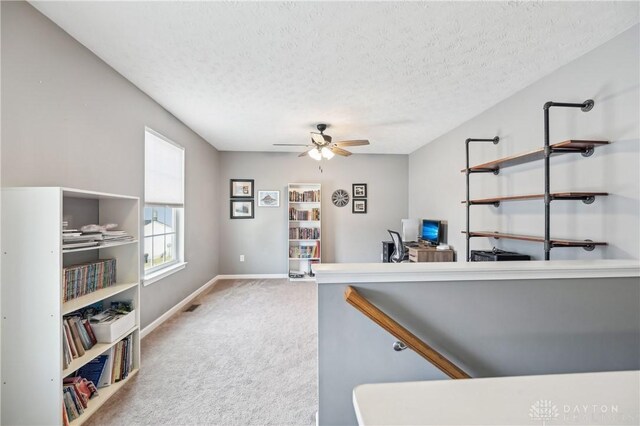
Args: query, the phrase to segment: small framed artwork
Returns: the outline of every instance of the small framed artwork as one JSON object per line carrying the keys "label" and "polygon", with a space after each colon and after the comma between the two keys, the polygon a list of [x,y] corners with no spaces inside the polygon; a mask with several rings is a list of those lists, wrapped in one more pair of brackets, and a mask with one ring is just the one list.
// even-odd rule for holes
{"label": "small framed artwork", "polygon": [[367,198],[367,184],[361,183],[359,184],[352,184],[352,190],[353,198]]}
{"label": "small framed artwork", "polygon": [[262,190],[258,192],[258,207],[280,207],[280,191],[274,190]]}
{"label": "small framed artwork", "polygon": [[230,200],[230,219],[254,219],[254,200]]}
{"label": "small framed artwork", "polygon": [[254,179],[230,179],[230,198],[254,198]]}
{"label": "small framed artwork", "polygon": [[367,212],[367,200],[365,199],[354,199],[352,202],[352,213],[357,214],[366,214]]}

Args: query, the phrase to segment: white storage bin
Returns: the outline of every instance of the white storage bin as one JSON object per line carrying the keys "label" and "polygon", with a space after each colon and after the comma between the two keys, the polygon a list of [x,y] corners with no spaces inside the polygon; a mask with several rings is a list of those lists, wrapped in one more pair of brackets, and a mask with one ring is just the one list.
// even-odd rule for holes
{"label": "white storage bin", "polygon": [[136,323],[135,318],[136,312],[134,308],[130,313],[106,323],[90,324],[96,338],[99,343],[111,343],[120,337],[124,337],[123,334],[132,329]]}

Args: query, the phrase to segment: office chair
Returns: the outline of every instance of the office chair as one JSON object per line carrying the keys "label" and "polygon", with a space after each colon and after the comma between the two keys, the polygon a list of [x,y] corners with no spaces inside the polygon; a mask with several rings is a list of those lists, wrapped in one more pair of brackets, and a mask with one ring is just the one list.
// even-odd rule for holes
{"label": "office chair", "polygon": [[395,263],[399,263],[408,262],[408,252],[405,246],[399,233],[395,231],[389,230],[388,231],[393,241],[394,245],[394,251],[390,258],[391,262]]}

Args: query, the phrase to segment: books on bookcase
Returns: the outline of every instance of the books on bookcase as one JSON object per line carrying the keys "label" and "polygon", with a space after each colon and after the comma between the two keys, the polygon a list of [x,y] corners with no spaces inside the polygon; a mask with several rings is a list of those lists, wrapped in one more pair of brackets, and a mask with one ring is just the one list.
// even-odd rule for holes
{"label": "books on bookcase", "polygon": [[290,227],[289,230],[289,239],[307,239],[311,240],[320,238],[320,229],[316,227],[317,228],[309,227],[311,228],[301,227]]}
{"label": "books on bookcase", "polygon": [[108,386],[126,379],[133,369],[133,334],[130,334],[107,351],[87,363],[74,373],[63,380],[63,424],[68,424],[80,417],[88,406],[90,399],[98,395],[98,389]]}
{"label": "books on bookcase", "polygon": [[313,190],[306,190],[302,189],[302,190],[294,188],[293,191],[290,187],[289,192],[289,202],[321,202],[321,194],[320,189]]}
{"label": "books on bookcase", "polygon": [[115,284],[116,280],[116,259],[105,259],[102,260],[67,266],[63,271],[64,276],[63,287],[63,301],[65,302],[90,293],[100,289],[109,287]]}
{"label": "books on bookcase", "polygon": [[85,378],[79,377],[68,377],[63,380],[63,424],[66,425],[80,417],[88,406],[89,400],[98,394],[97,389],[94,383]]}
{"label": "books on bookcase", "polygon": [[303,259],[320,259],[320,244],[318,240],[314,243],[309,245],[291,245],[289,249],[289,257],[292,259],[300,258]]}
{"label": "books on bookcase", "polygon": [[320,221],[320,208],[304,209],[299,209],[295,207],[289,207],[289,220],[308,221]]}
{"label": "books on bookcase", "polygon": [[73,314],[68,316],[63,317],[63,368],[66,369],[73,360],[82,356],[97,343],[96,337],[88,320],[78,315]]}

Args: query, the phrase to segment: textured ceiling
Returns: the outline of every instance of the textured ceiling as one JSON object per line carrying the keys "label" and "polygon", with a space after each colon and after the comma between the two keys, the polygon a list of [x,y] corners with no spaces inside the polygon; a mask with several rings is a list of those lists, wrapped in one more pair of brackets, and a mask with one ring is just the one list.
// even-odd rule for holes
{"label": "textured ceiling", "polygon": [[386,153],[409,153],[561,66],[601,44],[638,22],[638,2],[430,2],[426,3],[382,2],[32,2],[34,6],[220,150],[283,151],[272,143],[307,143],[316,122],[330,123],[327,133],[338,139],[369,138],[372,146],[353,148],[353,152]]}

